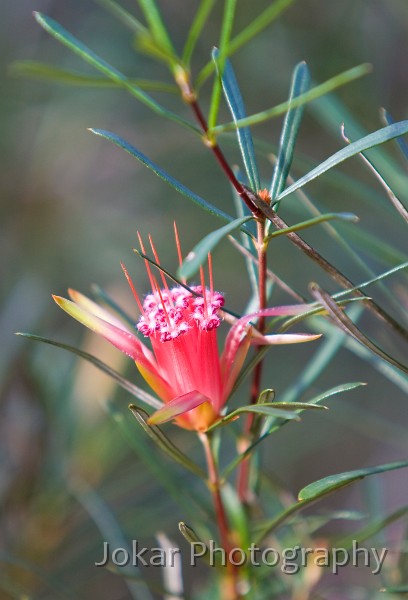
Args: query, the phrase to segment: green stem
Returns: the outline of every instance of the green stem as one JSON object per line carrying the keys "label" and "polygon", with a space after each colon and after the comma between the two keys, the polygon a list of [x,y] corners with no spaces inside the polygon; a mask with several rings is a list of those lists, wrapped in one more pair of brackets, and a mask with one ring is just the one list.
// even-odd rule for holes
{"label": "green stem", "polygon": [[[265,219],[259,219],[257,223],[257,242],[258,264],[259,307],[259,310],[266,308],[266,300],[267,258],[265,240]],[[250,488],[250,463],[251,455],[249,455],[241,462],[238,474],[237,485],[238,495],[242,502],[250,503],[252,495]],[[255,367],[253,377],[251,388],[251,404],[255,404],[260,394],[263,362],[261,359]],[[251,434],[255,415],[254,413],[249,413],[244,427],[244,434],[240,444],[239,451],[244,452],[252,445],[253,441]],[[258,323],[258,328],[261,333],[265,333],[265,317],[260,317]],[[259,346],[256,351],[259,353],[263,347]]]}

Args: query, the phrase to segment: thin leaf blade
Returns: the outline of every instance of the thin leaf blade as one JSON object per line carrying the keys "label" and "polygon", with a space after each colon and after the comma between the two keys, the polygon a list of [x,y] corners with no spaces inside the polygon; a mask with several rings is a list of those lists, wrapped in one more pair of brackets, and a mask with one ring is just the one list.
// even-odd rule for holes
{"label": "thin leaf blade", "polygon": [[310,287],[311,292],[316,299],[324,306],[336,324],[346,333],[354,338],[383,359],[408,374],[408,367],[389,355],[363,334],[360,330],[329,295],[316,284],[311,284]]}
{"label": "thin leaf blade", "polygon": [[371,69],[371,65],[363,64],[348,70],[337,75],[323,83],[312,88],[305,93],[294,98],[292,102],[286,101],[269,109],[249,116],[237,122],[231,122],[216,126],[208,134],[216,136],[224,132],[233,131],[238,127],[252,126],[286,113],[289,108],[294,108],[317,99],[335,89],[367,74]]}
{"label": "thin leaf blade", "polygon": [[205,480],[206,477],[204,471],[176,447],[157,425],[152,426],[148,424],[149,415],[142,409],[133,404],[129,405],[129,409],[133,415],[145,432],[160,449],[170,457],[184,467]]}
{"label": "thin leaf blade", "polygon": [[[289,108],[285,117],[280,140],[278,156],[276,164],[274,169],[270,187],[270,194],[272,203],[283,190],[290,170],[293,158],[296,141],[305,106],[304,104],[294,108]],[[293,75],[289,101],[290,103],[297,97],[307,92],[310,85],[310,75],[309,70],[305,62],[301,62],[296,67]]]}
{"label": "thin leaf blade", "polygon": [[[269,6],[239,33],[231,41],[228,48],[227,56],[230,56],[248,42],[280,16],[280,14],[294,2],[294,0],[276,0],[273,4]],[[213,61],[209,61],[203,68],[199,74],[197,80],[197,86],[201,86],[211,74],[215,67]]]}
{"label": "thin leaf blade", "polygon": [[367,149],[377,146],[400,136],[408,132],[408,119],[383,128],[376,131],[358,140],[343,148],[324,161],[314,169],[299,179],[278,196],[277,200],[281,200],[288,195],[299,189],[314,179],[346,160]]}
{"label": "thin leaf blade", "polygon": [[294,514],[302,510],[307,506],[336,491],[365,477],[375,474],[407,467],[408,461],[402,461],[375,467],[342,473],[327,477],[308,485],[299,492],[298,497],[298,502],[291,505],[266,524],[256,539],[256,543],[260,543],[265,537],[275,530]]}
{"label": "thin leaf blade", "polygon": [[129,81],[129,80],[124,74],[101,58],[66,30],[57,22],[49,17],[35,11],[34,15],[39,25],[52,36],[69,49],[83,60],[112,80],[126,89],[141,102],[147,106],[156,113],[190,129],[199,134],[199,130],[193,124],[163,107],[137,86]]}
{"label": "thin leaf blade", "polygon": [[[123,84],[104,77],[84,75],[70,70],[57,67],[42,62],[27,60],[13,62],[9,68],[9,73],[15,77],[24,77],[59,83],[84,87],[109,88],[123,88]],[[158,91],[170,93],[178,93],[176,86],[159,81],[144,79],[135,79],[129,78],[128,81],[142,90],[151,91]]]}
{"label": "thin leaf blade", "polygon": [[18,333],[15,334],[34,341],[37,341],[57,347],[68,351],[86,360],[115,380],[121,387],[127,391],[137,399],[154,408],[158,409],[162,407],[162,402],[158,400],[131,382],[126,379],[116,371],[104,363],[94,356],[75,347],[39,336],[26,333]]}
{"label": "thin leaf blade", "polygon": [[[237,0],[224,0],[224,7],[219,46],[219,73],[222,74],[224,70],[233,23],[236,8]],[[208,128],[210,131],[215,127],[217,119],[221,95],[221,83],[219,78],[215,76],[212,92],[208,120]]]}
{"label": "thin leaf blade", "polygon": [[220,241],[232,231],[241,227],[245,223],[253,218],[252,216],[247,216],[236,220],[210,233],[201,240],[186,257],[178,271],[178,276],[183,279],[188,279],[194,275],[198,271],[200,267],[207,259],[208,253],[210,253]]}
{"label": "thin leaf blade", "polygon": [[202,0],[188,34],[182,55],[182,60],[184,64],[189,65],[193,54],[194,49],[216,0]]}
{"label": "thin leaf blade", "polygon": [[[216,64],[219,75],[221,79],[224,94],[232,116],[235,122],[246,117],[246,112],[244,104],[235,74],[229,59],[225,61],[223,71],[221,72],[218,65],[219,53],[218,49],[213,49],[213,58]],[[241,153],[248,179],[251,188],[255,191],[260,191],[260,180],[251,133],[249,127],[243,127],[236,130]]]}
{"label": "thin leaf blade", "polygon": [[171,56],[175,56],[175,52],[174,47],[170,39],[170,37],[162,19],[155,0],[137,0],[143,12],[153,37],[158,45]]}
{"label": "thin leaf blade", "polygon": [[299,491],[298,496],[298,501],[309,501],[318,499],[330,493],[346,486],[356,481],[371,475],[408,467],[408,461],[400,461],[369,468],[355,470],[329,476],[312,483],[306,486]]}
{"label": "thin leaf blade", "polygon": [[170,175],[133,146],[117,135],[107,131],[99,129],[90,128],[89,131],[94,134],[114,143],[117,146],[123,149],[128,153],[136,158],[163,180],[180,193],[208,212],[227,222],[233,221],[233,217],[220,210],[200,197]]}

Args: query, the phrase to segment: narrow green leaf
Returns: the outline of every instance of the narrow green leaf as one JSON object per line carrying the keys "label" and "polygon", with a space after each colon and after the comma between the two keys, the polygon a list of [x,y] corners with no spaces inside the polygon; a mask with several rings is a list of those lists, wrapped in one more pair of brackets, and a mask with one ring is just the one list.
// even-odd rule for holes
{"label": "narrow green leaf", "polygon": [[151,426],[146,423],[150,415],[141,408],[132,404],[129,405],[129,409],[132,413],[145,432],[162,451],[185,468],[201,478],[205,479],[206,475],[204,471],[176,447],[158,426]]}
{"label": "narrow green leaf", "polygon": [[[400,138],[396,138],[396,141],[403,155],[407,160],[408,158],[408,145],[406,141],[402,138],[398,137]],[[383,109],[382,108],[381,113],[383,119],[387,125],[390,125],[395,124],[395,121],[391,115],[387,110]]]}
{"label": "narrow green leaf", "polygon": [[175,50],[160,14],[155,0],[138,0],[139,5],[142,10],[153,37],[158,45],[170,55],[175,56]]}
{"label": "narrow green leaf", "polygon": [[[357,290],[361,290],[390,276],[397,272],[408,268],[408,262],[406,262],[385,272],[354,287],[331,295],[332,299],[336,300],[337,306],[345,306],[349,303],[344,303],[341,299]],[[297,324],[304,319],[314,315],[321,314],[319,309],[314,309],[291,318],[285,321],[278,331],[283,332]],[[353,302],[366,302],[370,299],[366,297],[349,299]]]}
{"label": "narrow green leaf", "polygon": [[298,501],[309,501],[318,499],[330,493],[346,486],[356,481],[371,475],[407,467],[408,461],[401,461],[383,465],[341,473],[329,476],[312,483],[301,489],[298,495]]}
{"label": "narrow green leaf", "polygon": [[272,4],[267,7],[261,14],[248,25],[236,36],[232,39],[229,48],[229,55],[237,51],[241,47],[259,34],[264,29],[279,17],[283,11],[289,7],[293,2],[295,0],[276,0]]}
{"label": "narrow green leaf", "polygon": [[[316,306],[316,307],[306,312],[286,320],[279,328],[278,331],[283,333],[305,319],[313,316],[328,315],[327,311],[324,307],[320,306]],[[351,298],[349,299],[336,301],[336,304],[340,307],[344,307],[353,304],[363,302],[369,302],[371,298],[365,297],[358,298]],[[334,294],[332,297],[334,300]]]}
{"label": "narrow green leaf", "polygon": [[[385,190],[392,204],[407,224],[408,222],[408,212],[406,208],[399,198],[397,198],[393,191],[384,178],[364,153],[360,153],[360,157],[365,163],[380,183]],[[345,132],[344,125],[342,128],[342,136],[345,141],[350,144],[351,140],[347,136]]]}
{"label": "narrow green leaf", "polygon": [[[339,134],[339,124],[343,122],[347,124],[347,128],[351,136],[356,139],[366,136],[367,132],[356,119],[344,103],[339,100],[335,95],[321,96],[316,102],[311,105],[310,109],[316,119],[329,131],[334,135],[337,142]],[[373,147],[369,152],[370,158],[382,174],[386,179],[393,182],[393,186],[397,194],[404,199],[408,199],[406,182],[406,178],[401,172],[399,166],[383,148],[379,147]]]}
{"label": "narrow green leaf", "polygon": [[[235,458],[225,469],[223,473],[223,477],[226,478],[246,457],[250,455],[257,446],[268,437],[275,429],[275,425],[272,429],[270,423],[265,423],[265,431],[263,431],[261,436],[243,453]],[[332,395],[353,389],[361,385],[366,385],[364,384],[355,384],[351,383],[349,384],[345,384],[332,389],[308,401],[308,404],[317,404]],[[290,421],[283,421],[282,425],[288,422]],[[303,409],[299,409],[299,413],[301,413]],[[323,348],[318,352],[322,353]],[[292,404],[292,401],[289,401],[288,404]],[[326,346],[327,348],[327,341]]]}
{"label": "narrow green leaf", "polygon": [[214,566],[213,558],[211,555],[207,545],[200,539],[193,529],[184,522],[180,522],[178,525],[180,533],[189,544],[194,545],[200,545],[200,549],[204,552],[200,557],[204,562],[210,566]]}
{"label": "narrow green leaf", "polygon": [[202,0],[197,11],[190,29],[187,38],[182,55],[182,61],[185,65],[189,66],[194,49],[203,29],[216,0]]}
{"label": "narrow green leaf", "polygon": [[[229,42],[230,40],[235,13],[237,0],[224,0],[224,7],[219,46],[218,71],[222,75],[224,71],[225,62],[227,55]],[[221,83],[219,77],[215,77],[212,92],[208,120],[208,129],[211,131],[216,125],[220,101],[221,95]]]}
{"label": "narrow green leaf", "polygon": [[[315,397],[308,400],[305,404],[310,408],[328,408],[324,406],[320,406],[320,403],[327,398],[340,393],[354,389],[361,386],[366,385],[364,382],[359,382],[355,383],[348,383],[340,385],[330,389]],[[287,421],[276,423],[273,421],[269,420],[265,423],[261,433],[262,436],[269,435],[276,431],[289,422]],[[288,402],[284,402],[289,406],[296,404],[304,404],[296,402],[290,399],[290,388],[288,393],[283,396],[288,398]],[[300,408],[299,412],[303,412],[304,408]],[[310,377],[310,371],[307,371],[307,372]]]}
{"label": "narrow green leaf", "polygon": [[[270,24],[279,17],[282,12],[292,4],[295,0],[276,0],[270,5],[238,34],[232,39],[228,47],[227,56],[230,56],[247,43]],[[197,78],[197,87],[201,86],[207,78],[211,75],[214,70],[215,66],[213,61],[210,61],[201,71]]]}
{"label": "narrow green leaf", "polygon": [[398,586],[393,586],[385,588],[383,588],[378,591],[383,592],[384,592],[388,594],[407,594],[408,592],[408,584],[404,585]]}
{"label": "narrow green leaf", "polygon": [[[404,373],[383,360],[353,338],[348,336],[337,327],[333,325],[328,321],[324,321],[320,320],[315,326],[319,326],[324,336],[323,340],[329,336],[333,338],[333,346],[335,338],[341,341],[341,345],[360,359],[366,362],[370,365],[383,376],[405,393],[408,394],[408,379]],[[292,395],[297,398],[296,389],[292,389]],[[319,359],[324,361],[324,354]],[[322,350],[326,349],[322,343]],[[367,413],[364,413],[366,418]],[[378,427],[381,424],[377,423]]]}
{"label": "narrow green leaf", "polygon": [[395,195],[393,191],[384,178],[369,159],[361,152],[361,157],[364,161],[385,190],[392,204],[399,214],[404,219],[405,223],[408,223],[408,211],[406,207],[399,198]]}
{"label": "narrow green leaf", "polygon": [[406,373],[408,373],[408,367],[404,365],[389,355],[363,334],[331,297],[331,296],[321,289],[315,284],[311,284],[310,287],[311,292],[316,299],[326,308],[329,314],[337,325],[346,333],[350,335],[365,346],[370,350],[394,366],[400,369]]}
{"label": "narrow green leaf", "polygon": [[[239,87],[230,61],[226,60],[224,64],[224,69],[221,73],[218,66],[219,52],[216,48],[213,51],[213,58],[217,66],[218,73],[221,78],[224,94],[232,116],[235,122],[246,117],[246,111]],[[258,192],[260,189],[260,180],[251,133],[247,126],[242,128],[237,128],[237,135],[241,153],[249,183],[253,191]]]}
{"label": "narrow green leaf", "polygon": [[92,355],[77,348],[39,336],[26,333],[19,333],[15,334],[28,339],[44,343],[66,350],[86,360],[115,380],[121,387],[127,391],[137,399],[154,408],[158,409],[162,407],[163,403],[123,377],[116,371]]}
{"label": "narrow green leaf", "polygon": [[353,288],[336,293],[332,295],[332,298],[336,300],[346,295],[351,293],[357,289],[363,289],[380,281],[392,275],[401,270],[408,269],[408,261],[391,268],[387,271],[380,274],[367,281],[364,282]]}
{"label": "narrow green leaf", "polygon": [[240,227],[253,218],[251,215],[235,220],[228,224],[210,233],[201,240],[186,257],[178,271],[178,276],[182,279],[188,279],[194,275],[198,271],[200,267],[207,259],[208,253],[212,251],[219,242],[232,231]]}
{"label": "narrow green leaf", "polygon": [[[289,526],[301,524],[307,527],[307,531],[309,535],[313,534],[319,529],[334,520],[356,521],[360,521],[366,518],[368,516],[361,512],[349,510],[341,510],[337,511],[326,511],[316,514],[301,517],[297,516],[287,522]],[[254,533],[261,532],[268,524],[271,520],[267,519],[256,523],[254,529]],[[340,547],[340,544],[336,544],[332,543],[332,546]]]}
{"label": "narrow green leaf", "polygon": [[[367,250],[364,246],[364,241],[365,232],[359,228],[357,232],[347,230],[347,239],[343,232],[339,232],[335,224],[324,222],[322,227],[336,244],[340,246],[345,255],[349,256],[356,266],[360,267],[363,273],[370,277],[374,277],[375,273],[362,257],[367,254]],[[303,190],[298,190],[297,195],[300,202],[296,203],[290,203],[287,208],[297,211],[302,204],[313,216],[320,216],[323,211],[319,208],[318,204],[314,199],[313,202]],[[374,255],[388,256],[387,250],[383,247],[383,241],[376,234],[375,243],[370,258]],[[379,284],[381,290],[398,311],[400,307],[390,289],[382,281]],[[374,201],[383,199],[382,194],[375,198],[371,192],[371,195],[365,195],[361,198],[367,202],[370,208]],[[333,170],[328,172],[326,176],[327,180],[334,180],[339,176],[342,178],[340,170]],[[341,188],[346,192],[351,186],[354,192],[358,193],[358,186],[356,181],[351,178],[347,187]],[[356,248],[350,242],[350,233],[354,239]],[[396,258],[393,263],[400,262]]]}
{"label": "narrow green leaf", "polygon": [[286,189],[283,193],[279,195],[278,200],[280,200],[324,173],[349,158],[372,147],[377,146],[402,135],[408,132],[408,119],[378,130],[343,148],[327,159],[315,168]]}
{"label": "narrow green leaf", "polygon": [[359,217],[352,213],[327,213],[321,215],[294,225],[287,228],[278,230],[273,232],[267,236],[266,240],[269,241],[274,238],[296,231],[302,230],[312,226],[332,220],[346,221],[347,222],[356,223],[359,221]]}
{"label": "narrow green leaf", "polygon": [[241,414],[252,413],[259,415],[264,415],[270,417],[275,417],[281,419],[293,419],[296,421],[300,421],[298,414],[293,409],[297,407],[291,406],[283,406],[279,407],[277,402],[265,402],[262,404],[251,404],[247,406],[241,406],[235,410],[234,410],[207,429],[211,431],[222,425],[225,425],[231,421],[235,421]]}
{"label": "narrow green leaf", "polygon": [[148,158],[133,146],[115,134],[99,129],[90,128],[89,131],[112,142],[136,158],[163,180],[180,193],[208,212],[224,220],[229,222],[233,221],[233,217],[225,213],[203,199],[174,178]]}
{"label": "narrow green leaf", "polygon": [[34,14],[37,21],[47,32],[93,67],[115,82],[123,87],[144,104],[156,113],[177,123],[197,133],[201,133],[193,124],[174,113],[164,108],[137,86],[129,81],[127,77],[98,56],[86,46],[68,32],[58,23],[52,19],[37,12]]}
{"label": "narrow green leaf", "polygon": [[239,127],[252,126],[263,122],[268,119],[276,117],[286,113],[288,109],[293,109],[318,98],[325,94],[327,94],[335,89],[367,74],[371,69],[371,65],[363,64],[341,73],[321,84],[314,87],[307,92],[295,98],[291,101],[286,101],[274,107],[247,117],[237,122],[231,122],[214,127],[209,133],[214,136],[227,131],[232,131]]}
{"label": "narrow green leaf", "polygon": [[[283,391],[282,400],[288,402],[296,401],[303,396],[310,387],[321,377],[325,370],[332,361],[338,352],[349,339],[354,342],[351,338],[347,338],[346,334],[339,329],[333,326],[327,321],[319,319],[317,324],[312,323],[313,328],[319,327],[325,334],[319,348],[314,352],[311,358],[304,366],[291,384]],[[362,307],[358,305],[352,307],[350,313],[356,322],[362,313]],[[272,433],[274,424],[269,422],[265,424],[262,434]],[[314,398],[313,402],[317,402]]]}
{"label": "narrow green leaf", "polygon": [[[72,85],[87,87],[110,88],[123,88],[123,84],[110,79],[101,77],[84,75],[77,72],[55,67],[44,63],[33,61],[24,60],[15,62],[10,65],[9,71],[12,76],[22,77],[26,77]],[[128,78],[129,82],[143,90],[165,92],[174,94],[178,93],[178,88],[174,85],[152,80],[144,79],[136,79]]]}
{"label": "narrow green leaf", "polygon": [[235,488],[226,481],[222,487],[222,497],[227,515],[228,521],[231,525],[231,529],[234,533],[237,541],[240,548],[249,548],[251,542],[250,538],[249,523],[247,508],[240,498]]}
{"label": "narrow green leaf", "polygon": [[255,543],[260,543],[263,539],[287,520],[291,516],[312,503],[319,500],[324,497],[350,484],[367,476],[382,472],[407,467],[408,461],[392,463],[376,467],[347,472],[327,477],[311,484],[302,489],[298,495],[299,501],[291,505],[267,523],[256,539]]}
{"label": "narrow green leaf", "polygon": [[[285,117],[280,140],[278,156],[276,164],[274,169],[270,187],[270,197],[271,195],[272,204],[283,190],[290,170],[293,158],[295,145],[305,106],[304,104],[295,108],[289,108]],[[310,86],[310,75],[309,70],[305,62],[301,62],[296,67],[293,75],[291,89],[288,102],[292,103],[295,98],[307,92]]]}
{"label": "narrow green leaf", "polygon": [[[315,262],[325,271],[340,285],[345,288],[350,289],[355,287],[353,283],[341,272],[328,261],[314,248],[309,244],[295,232],[288,233],[288,238],[293,243]],[[288,225],[269,205],[264,202],[247,187],[246,192],[252,203],[279,229],[287,229]],[[383,320],[406,340],[408,340],[408,332],[399,321],[394,318],[377,304],[373,299],[368,305],[369,310],[379,316]],[[363,296],[362,292],[358,291],[354,295]]]}
{"label": "narrow green leaf", "polygon": [[132,31],[137,34],[142,35],[149,35],[149,30],[135,17],[114,0],[95,0],[97,4],[101,5]]}
{"label": "narrow green leaf", "polygon": [[[326,410],[329,408],[323,405],[318,405],[312,401],[308,402],[274,402],[273,405],[277,408],[284,410],[297,410],[301,411],[308,410]],[[318,397],[319,402],[326,396],[322,394],[322,398]]]}
{"label": "narrow green leaf", "polygon": [[397,520],[403,517],[406,517],[408,513],[408,505],[405,505],[394,511],[386,516],[375,519],[356,532],[353,532],[352,534],[337,540],[333,545],[347,549],[351,548],[354,542],[361,543],[372,537]]}
{"label": "narrow green leaf", "polygon": [[192,528],[185,523],[181,521],[178,525],[179,530],[183,537],[190,543],[203,543],[202,541],[195,532]]}
{"label": "narrow green leaf", "polygon": [[170,55],[158,45],[152,37],[150,33],[147,35],[140,35],[136,37],[134,44],[135,47],[138,52],[143,54],[169,66],[173,74],[177,73],[178,65],[178,61],[171,55]]}
{"label": "narrow green leaf", "polygon": [[163,488],[174,500],[180,508],[192,517],[197,515],[198,512],[202,512],[204,517],[207,516],[194,495],[191,485],[188,490],[184,486],[180,486],[179,476],[168,461],[163,461],[161,450],[159,450],[160,455],[152,451],[151,444],[147,443],[147,439],[142,431],[140,436],[135,432],[134,423],[124,416],[123,412],[118,410],[114,404],[110,402],[105,405],[108,413],[120,430],[122,436],[129,446],[143,463],[144,467],[149,469],[152,475],[159,483]]}
{"label": "narrow green leaf", "polygon": [[[334,395],[355,389],[359,387],[367,385],[365,382],[350,382],[333,387],[319,395],[314,397],[307,402],[313,404],[317,404],[330,397]],[[292,405],[292,402],[288,403]]]}
{"label": "narrow green leaf", "polygon": [[267,388],[262,391],[259,396],[257,400],[257,404],[262,404],[270,402],[274,402],[276,394],[275,390],[271,388]]}

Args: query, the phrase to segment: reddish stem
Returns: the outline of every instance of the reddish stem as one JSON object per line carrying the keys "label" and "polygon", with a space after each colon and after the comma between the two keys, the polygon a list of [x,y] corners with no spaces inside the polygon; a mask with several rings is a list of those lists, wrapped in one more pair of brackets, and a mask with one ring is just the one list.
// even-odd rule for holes
{"label": "reddish stem", "polygon": [[[197,101],[195,93],[189,87],[189,93],[185,95],[203,131],[205,143],[211,150],[228,179],[251,212],[257,220],[258,277],[259,287],[259,310],[266,308],[266,284],[267,266],[266,249],[264,244],[265,230],[265,216],[252,200],[250,191],[241,184],[236,177],[217,142],[209,137],[208,125],[204,115]],[[250,500],[249,483],[249,476],[250,456],[241,462],[237,486],[240,499],[246,502]],[[251,393],[251,403],[255,403],[260,393],[262,369],[262,362],[259,362],[254,371]],[[243,451],[251,444],[251,431],[254,418],[254,414],[249,413],[244,429]],[[260,317],[258,325],[259,330],[263,333],[265,328],[265,317]],[[252,191],[255,195],[258,190]]]}
{"label": "reddish stem", "polygon": [[251,200],[247,191],[241,183],[239,182],[216,141],[210,140],[207,135],[209,131],[207,122],[196,99],[190,102],[193,111],[205,135],[205,143],[212,151],[220,166],[230,182],[246,205],[255,217],[258,217],[264,219],[262,213]]}
{"label": "reddish stem", "polygon": [[238,571],[237,567],[230,562],[229,558],[233,549],[231,541],[231,535],[227,517],[221,494],[221,486],[217,466],[215,462],[209,439],[205,433],[198,433],[199,437],[203,445],[206,459],[209,479],[208,481],[210,490],[212,494],[217,524],[220,535],[221,544],[226,554],[227,559],[226,564],[227,571],[224,579],[223,592],[223,596],[224,600],[240,600]]}

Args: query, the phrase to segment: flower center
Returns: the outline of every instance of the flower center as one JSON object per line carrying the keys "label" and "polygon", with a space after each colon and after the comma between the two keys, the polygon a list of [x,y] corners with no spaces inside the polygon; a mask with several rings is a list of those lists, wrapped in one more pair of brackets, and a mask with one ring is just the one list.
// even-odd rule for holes
{"label": "flower center", "polygon": [[221,320],[217,313],[224,303],[224,296],[220,293],[198,285],[191,288],[197,296],[180,286],[170,289],[160,289],[146,296],[143,305],[143,313],[137,324],[137,329],[146,337],[157,336],[163,342],[173,340],[193,328],[205,331],[210,331],[220,325]]}

